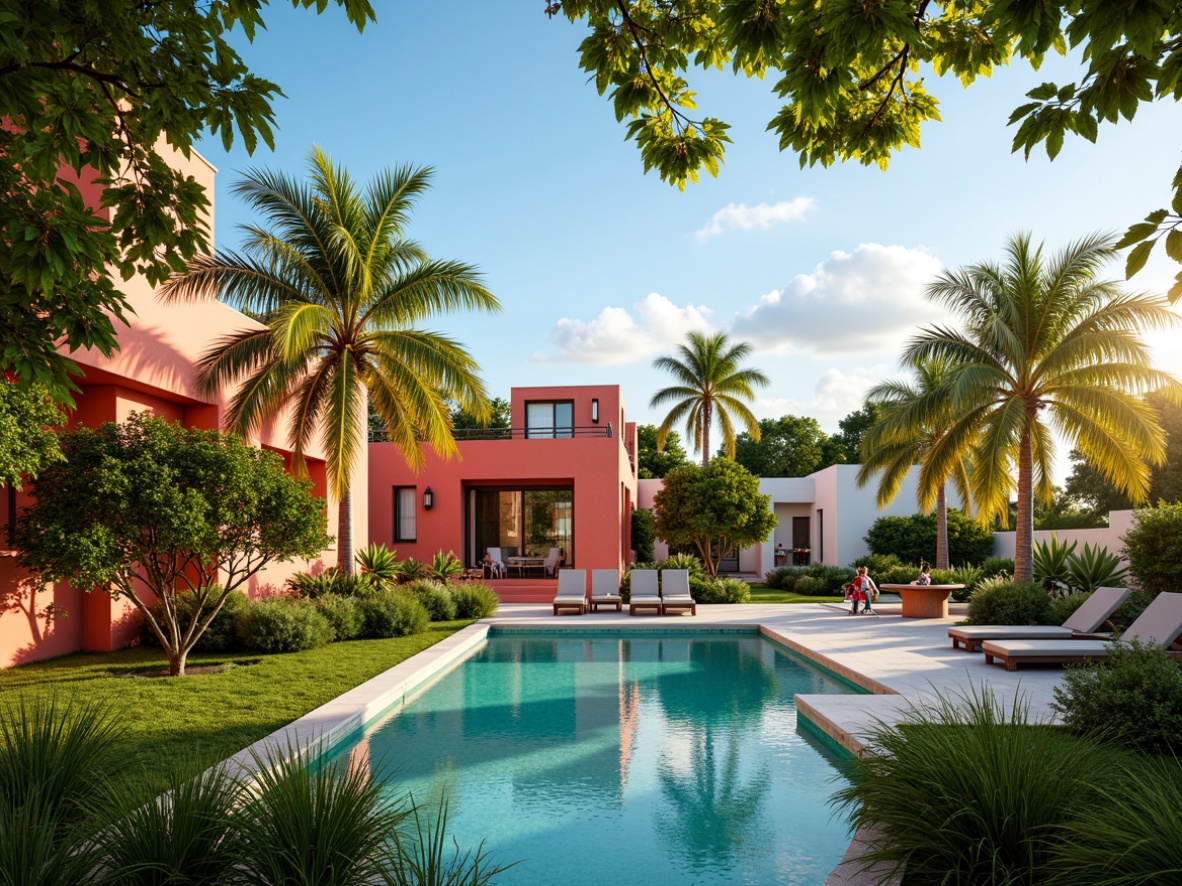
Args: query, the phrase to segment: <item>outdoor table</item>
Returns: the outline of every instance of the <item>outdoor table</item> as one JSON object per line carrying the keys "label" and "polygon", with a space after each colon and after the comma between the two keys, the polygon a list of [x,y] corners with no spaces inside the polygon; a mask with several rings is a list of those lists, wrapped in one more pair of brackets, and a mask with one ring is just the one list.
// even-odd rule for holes
{"label": "outdoor table", "polygon": [[524,577],[527,569],[538,568],[544,570],[546,557],[532,556],[513,556],[506,558],[506,563],[509,568],[518,568],[520,577]]}
{"label": "outdoor table", "polygon": [[916,618],[943,618],[949,616],[948,603],[950,592],[965,588],[963,584],[926,585],[906,584],[881,584],[880,590],[898,593],[902,600],[902,616]]}

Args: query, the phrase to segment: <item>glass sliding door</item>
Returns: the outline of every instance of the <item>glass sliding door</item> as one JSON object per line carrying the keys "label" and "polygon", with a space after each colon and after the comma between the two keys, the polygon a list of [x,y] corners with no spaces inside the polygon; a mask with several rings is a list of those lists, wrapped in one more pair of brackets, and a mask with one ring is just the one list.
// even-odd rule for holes
{"label": "glass sliding door", "polygon": [[571,567],[574,563],[573,511],[573,489],[569,488],[470,488],[468,492],[469,560],[477,563],[488,549],[499,546],[503,557],[546,557],[552,548],[559,548],[561,566]]}

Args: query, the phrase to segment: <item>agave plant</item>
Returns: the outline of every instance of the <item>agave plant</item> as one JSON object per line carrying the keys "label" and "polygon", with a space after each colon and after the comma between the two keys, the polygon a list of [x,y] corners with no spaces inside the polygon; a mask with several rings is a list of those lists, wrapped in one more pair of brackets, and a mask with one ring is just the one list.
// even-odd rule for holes
{"label": "agave plant", "polygon": [[1129,571],[1128,567],[1121,566],[1120,557],[1109,553],[1108,548],[1097,545],[1093,547],[1086,542],[1082,552],[1077,555],[1072,553],[1067,556],[1067,566],[1069,573],[1069,583],[1074,590],[1089,593],[1100,587],[1121,587]]}
{"label": "agave plant", "polygon": [[392,583],[397,582],[400,572],[399,566],[396,556],[396,552],[379,543],[373,543],[357,551],[356,560],[364,573],[373,575],[379,581]]}
{"label": "agave plant", "polygon": [[1069,545],[1059,541],[1056,535],[1052,534],[1048,542],[1036,542],[1033,547],[1033,563],[1034,579],[1042,584],[1051,594],[1069,592],[1071,587],[1071,577],[1068,561],[1079,543],[1073,541]]}
{"label": "agave plant", "polygon": [[409,557],[400,563],[398,569],[398,580],[402,583],[408,583],[420,579],[428,579],[432,578],[432,565],[425,563]]}
{"label": "agave plant", "polygon": [[434,555],[429,571],[430,576],[434,581],[444,584],[448,584],[456,576],[463,572],[463,565],[453,552],[444,552],[440,550]]}
{"label": "agave plant", "polygon": [[705,570],[701,561],[696,555],[689,553],[676,553],[671,555],[662,563],[660,568],[665,569],[684,569],[689,571],[693,575],[700,575],[705,574]]}

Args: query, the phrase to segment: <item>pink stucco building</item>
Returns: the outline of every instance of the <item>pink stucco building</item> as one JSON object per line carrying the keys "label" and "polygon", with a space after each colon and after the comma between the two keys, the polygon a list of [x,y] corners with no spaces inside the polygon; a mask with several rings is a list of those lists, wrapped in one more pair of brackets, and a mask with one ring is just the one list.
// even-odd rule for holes
{"label": "pink stucco building", "polygon": [[529,580],[545,575],[539,560],[557,547],[564,566],[588,569],[625,568],[631,555],[631,512],[637,501],[636,424],[627,421],[619,385],[514,387],[511,397],[511,430],[456,433],[460,457],[446,461],[425,447],[426,467],[417,475],[408,467],[395,446],[376,437],[369,445],[369,539],[395,549],[399,556],[429,561],[437,551],[453,552],[467,565],[475,565],[489,548],[498,548],[511,567],[510,580],[493,583],[504,600],[544,599],[554,588],[532,587]]}
{"label": "pink stucco building", "polygon": [[[70,424],[96,427],[104,422],[125,420],[132,411],[148,411],[195,428],[218,429],[232,390],[210,399],[195,391],[194,368],[196,361],[217,339],[237,329],[258,324],[217,301],[165,305],[158,300],[147,281],[136,276],[122,286],[134,313],[126,326],[118,326],[119,349],[108,358],[92,351],[70,353],[82,372],[75,380],[81,391],[75,397],[77,408],[70,416]],[[127,645],[136,634],[138,617],[132,606],[101,592],[88,593],[64,584],[43,587],[33,583],[16,564],[15,552],[0,550],[0,667],[81,651],[107,651]],[[290,460],[283,415],[265,425],[250,443],[276,451]],[[171,160],[203,185],[212,202],[215,169],[194,152],[189,159],[177,154]],[[282,582],[304,563],[273,564],[251,582],[251,592]],[[0,528],[5,528],[17,509],[28,502],[28,484],[22,493],[0,487]],[[328,498],[323,451],[312,450],[307,460],[317,496]],[[354,530],[358,539],[366,536],[367,507],[364,480],[358,481],[354,496]],[[330,500],[327,511],[330,535],[335,535],[338,507]],[[98,187],[84,184],[84,193],[97,205]],[[43,616],[50,602],[59,615],[49,622]],[[325,563],[335,562],[335,548],[322,554]],[[364,478],[365,461],[363,452],[358,476]],[[0,548],[6,544],[6,534],[0,532]]]}

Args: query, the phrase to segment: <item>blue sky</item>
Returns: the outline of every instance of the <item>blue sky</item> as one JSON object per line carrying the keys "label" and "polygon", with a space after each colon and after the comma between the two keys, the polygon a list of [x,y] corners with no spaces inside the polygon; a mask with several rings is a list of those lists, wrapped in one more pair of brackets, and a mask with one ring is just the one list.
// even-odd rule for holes
{"label": "blue sky", "polygon": [[[381,167],[409,163],[435,167],[434,189],[419,203],[410,231],[433,256],[476,263],[505,308],[499,316],[447,316],[431,325],[465,342],[484,369],[490,393],[507,397],[511,386],[541,383],[620,383],[631,419],[659,421],[647,401],[667,380],[650,368],[653,357],[671,351],[692,327],[727,331],[757,348],[753,362],[773,379],[754,407],[759,416],[813,415],[829,430],[860,403],[867,387],[897,373],[897,352],[918,324],[940,319],[921,291],[939,269],[999,257],[1007,235],[1026,228],[1053,247],[1097,230],[1118,230],[1168,201],[1168,185],[1177,166],[1178,105],[1141,109],[1135,123],[1101,127],[1098,145],[1070,139],[1053,164],[1038,152],[1028,162],[1010,152],[1009,114],[1040,81],[1078,79],[1079,67],[1056,58],[1036,73],[1021,65],[964,89],[955,81],[928,84],[940,99],[943,122],[924,131],[922,149],[899,154],[886,172],[853,164],[804,171],[764,128],[779,107],[768,83],[717,73],[690,75],[703,113],[732,123],[732,144],[721,175],[680,191],[643,172],[639,152],[577,64],[577,47],[585,32],[562,18],[546,19],[541,2],[491,3],[460,0],[450,3],[376,3],[379,20],[359,36],[336,8],[320,16],[275,5],[268,13],[269,29],[242,50],[253,71],[281,85],[276,151],[226,151],[213,139],[199,148],[219,169],[215,232],[219,246],[235,247],[246,214],[229,191],[237,172],[256,164],[298,173],[316,143],[363,180]],[[1132,287],[1164,290],[1176,269],[1159,254]],[[1159,341],[1159,365],[1182,375],[1182,356]]]}

